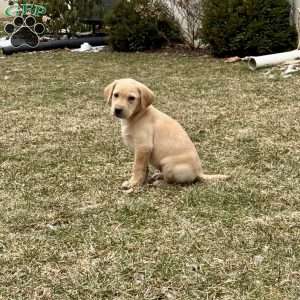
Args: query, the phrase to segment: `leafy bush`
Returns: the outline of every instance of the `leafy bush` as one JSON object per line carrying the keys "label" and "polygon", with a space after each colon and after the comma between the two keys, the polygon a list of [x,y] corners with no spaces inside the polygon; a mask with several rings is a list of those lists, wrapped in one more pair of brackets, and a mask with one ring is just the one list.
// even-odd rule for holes
{"label": "leafy bush", "polygon": [[126,1],[128,0],[120,0],[113,9],[110,15],[108,15],[105,22],[109,30],[111,44],[113,49],[117,51],[141,51],[151,49],[157,49],[168,43],[170,43],[181,40],[181,35],[180,28],[178,24],[169,12],[167,6],[158,1],[136,0]]}
{"label": "leafy bush", "polygon": [[280,52],[292,49],[296,47],[296,29],[290,25],[290,6],[287,0],[222,0],[203,0],[202,36],[204,41],[210,44],[213,53],[217,56],[240,55],[238,56],[257,55]]}

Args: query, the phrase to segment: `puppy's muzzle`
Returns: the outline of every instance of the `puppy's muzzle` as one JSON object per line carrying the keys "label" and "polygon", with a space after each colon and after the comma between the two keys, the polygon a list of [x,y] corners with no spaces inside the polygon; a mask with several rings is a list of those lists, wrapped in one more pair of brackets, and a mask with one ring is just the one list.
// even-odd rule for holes
{"label": "puppy's muzzle", "polygon": [[114,113],[115,116],[119,118],[123,118],[124,117],[123,114],[123,109],[119,108],[115,108]]}

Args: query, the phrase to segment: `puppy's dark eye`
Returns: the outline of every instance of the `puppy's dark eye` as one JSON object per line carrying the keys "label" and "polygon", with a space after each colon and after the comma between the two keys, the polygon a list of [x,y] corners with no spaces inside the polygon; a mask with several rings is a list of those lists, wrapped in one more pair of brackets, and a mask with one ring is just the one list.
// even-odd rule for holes
{"label": "puppy's dark eye", "polygon": [[119,97],[119,94],[118,93],[114,93],[114,97],[117,98]]}
{"label": "puppy's dark eye", "polygon": [[133,96],[129,96],[128,99],[129,102],[133,102],[135,99],[135,97]]}

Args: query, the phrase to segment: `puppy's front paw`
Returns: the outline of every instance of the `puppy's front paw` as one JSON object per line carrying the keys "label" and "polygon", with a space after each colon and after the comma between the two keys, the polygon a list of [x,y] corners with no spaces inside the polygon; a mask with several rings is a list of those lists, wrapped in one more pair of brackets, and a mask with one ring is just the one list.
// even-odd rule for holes
{"label": "puppy's front paw", "polygon": [[130,181],[126,181],[122,183],[122,189],[127,189],[125,190],[132,188],[131,181],[129,180]]}
{"label": "puppy's front paw", "polygon": [[135,179],[130,179],[130,180],[123,182],[122,187],[122,189],[127,189],[125,190],[131,189],[138,186],[140,186],[144,183],[142,181],[134,180]]}

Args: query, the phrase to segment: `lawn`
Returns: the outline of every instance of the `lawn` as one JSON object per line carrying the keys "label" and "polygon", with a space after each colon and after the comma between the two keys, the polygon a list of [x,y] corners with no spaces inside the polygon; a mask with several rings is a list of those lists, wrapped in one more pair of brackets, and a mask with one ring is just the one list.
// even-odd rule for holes
{"label": "lawn", "polygon": [[5,32],[4,31],[4,24],[0,19],[0,38],[6,36]]}
{"label": "lawn", "polygon": [[[300,108],[299,75],[286,79],[264,77],[264,71],[250,72],[244,64],[227,64],[213,58],[161,53],[135,54],[100,53],[88,54],[76,54],[65,51],[56,51],[47,53],[21,54],[0,58],[0,106],[1,110],[0,167],[0,299],[90,300],[103,299],[191,300],[196,299],[262,299],[279,300],[300,298]],[[121,141],[119,124],[111,116],[102,94],[104,86],[115,78],[132,77],[146,83],[156,94],[155,106],[178,120],[185,128],[195,143],[207,172],[233,175],[230,181],[218,184],[181,186],[171,185],[156,187],[148,185],[130,194],[124,193],[119,187],[130,175],[132,155]]]}

